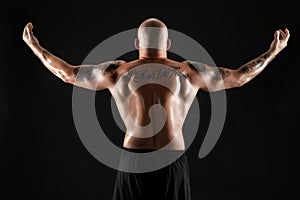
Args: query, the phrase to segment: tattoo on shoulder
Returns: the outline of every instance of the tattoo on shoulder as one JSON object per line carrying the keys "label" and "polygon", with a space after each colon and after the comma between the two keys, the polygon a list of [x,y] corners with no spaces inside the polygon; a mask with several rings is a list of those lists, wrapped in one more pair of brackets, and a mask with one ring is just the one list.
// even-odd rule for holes
{"label": "tattoo on shoulder", "polygon": [[216,81],[218,81],[226,78],[230,76],[230,74],[229,70],[223,69],[225,68],[217,67],[210,67],[209,70],[211,73],[212,79]]}
{"label": "tattoo on shoulder", "polygon": [[116,60],[118,61],[111,61],[107,62],[97,65],[86,65],[79,67],[75,68],[74,71],[73,71],[76,76],[76,81],[82,82],[87,81],[91,81],[101,74],[105,75],[103,74],[109,73],[113,74],[115,71],[120,65],[125,63],[124,61],[120,61]]}
{"label": "tattoo on shoulder", "polygon": [[190,61],[186,61],[190,68],[195,71],[200,73],[201,74],[205,74],[206,72],[206,65],[202,63],[198,62]]}
{"label": "tattoo on shoulder", "polygon": [[105,68],[104,71],[106,74],[107,72],[111,73],[115,72],[116,69],[121,65],[125,63],[125,61],[117,60],[113,61],[108,62],[105,66],[105,64],[104,62],[105,67],[103,68]]}
{"label": "tattoo on shoulder", "polygon": [[223,68],[219,68],[219,72],[222,78],[223,79],[224,79],[230,76],[230,71]]}
{"label": "tattoo on shoulder", "polygon": [[215,67],[210,67],[205,64],[199,62],[187,61],[187,62],[191,69],[195,71],[200,73],[202,75],[207,75],[209,72],[213,79],[214,80],[218,81],[219,80],[224,79],[230,76],[230,71],[223,68]]}
{"label": "tattoo on shoulder", "polygon": [[93,80],[95,77],[95,75],[94,71],[97,67],[92,65],[90,66],[89,65],[80,67],[74,69],[74,73],[76,76],[76,81],[80,82],[89,81]]}

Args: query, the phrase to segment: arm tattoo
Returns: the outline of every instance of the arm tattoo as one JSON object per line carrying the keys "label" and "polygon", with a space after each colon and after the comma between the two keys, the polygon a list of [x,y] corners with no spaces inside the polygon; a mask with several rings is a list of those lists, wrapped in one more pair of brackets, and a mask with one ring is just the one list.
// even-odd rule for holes
{"label": "arm tattoo", "polygon": [[105,71],[106,74],[108,72],[113,73],[119,66],[119,64],[115,62],[113,62],[107,66],[104,71]]}
{"label": "arm tattoo", "polygon": [[206,65],[199,62],[187,61],[188,64],[191,69],[195,71],[200,73],[201,74],[205,74],[206,72]]}
{"label": "arm tattoo", "polygon": [[267,52],[257,58],[251,61],[243,66],[242,67],[241,69],[242,73],[249,73],[254,72],[259,69],[267,63],[271,61],[271,60],[275,57],[270,54],[272,53]]}
{"label": "arm tattoo", "polygon": [[[95,75],[94,70],[98,67],[94,66],[86,66],[82,67],[79,67],[74,69],[74,73],[76,76],[76,81],[80,82],[89,81],[93,80],[95,77]],[[80,73],[79,71],[80,69]]]}
{"label": "arm tattoo", "polygon": [[124,62],[120,61],[108,61],[110,62],[106,62],[99,65],[91,65],[78,67],[73,70],[75,71],[73,71],[76,76],[76,81],[81,82],[94,80],[97,76],[100,76],[109,73],[113,76],[115,75],[115,70]]}
{"label": "arm tattoo", "polygon": [[109,73],[111,76],[112,80],[116,80],[118,75],[119,74],[115,73],[118,68],[120,65],[125,63],[125,61],[121,61],[117,60],[116,61],[112,61],[104,70],[105,75],[106,74]]}
{"label": "arm tattoo", "polygon": [[223,79],[224,79],[230,76],[230,74],[229,70],[227,70],[223,68],[219,68],[219,72],[222,78]]}
{"label": "arm tattoo", "polygon": [[200,73],[201,75],[205,75],[209,73],[212,75],[213,80],[219,81],[218,80],[224,79],[230,76],[230,71],[223,68],[213,67],[209,67],[206,65],[202,63],[198,62],[188,61],[188,63],[192,70],[193,70]]}
{"label": "arm tattoo", "polygon": [[218,81],[226,78],[230,76],[230,74],[229,70],[223,69],[225,68],[217,67],[211,67],[207,70],[211,72],[212,78],[213,80]]}

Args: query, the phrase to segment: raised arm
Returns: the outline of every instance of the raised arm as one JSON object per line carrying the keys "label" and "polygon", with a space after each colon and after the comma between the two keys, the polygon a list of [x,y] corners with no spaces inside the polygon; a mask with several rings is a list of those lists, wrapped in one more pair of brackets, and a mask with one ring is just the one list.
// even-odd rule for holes
{"label": "raised arm", "polygon": [[45,66],[48,69],[55,75],[59,78],[65,82],[81,87],[93,90],[101,90],[109,87],[113,82],[114,72],[116,68],[120,65],[124,63],[124,61],[110,61],[96,65],[71,65],[58,57],[54,55],[42,47],[39,43],[37,39],[34,35],[32,30],[34,26],[29,22],[24,29],[23,35],[23,39],[26,43]]}
{"label": "raised arm", "polygon": [[274,35],[274,39],[270,46],[269,50],[264,53],[256,58],[247,63],[235,70],[222,67],[212,67],[198,62],[190,61],[184,61],[188,63],[195,73],[193,73],[192,81],[194,85],[200,89],[211,92],[230,88],[239,87],[247,83],[255,77],[264,70],[267,65],[274,59],[276,55],[284,49],[287,45],[290,35],[288,29],[285,29],[285,31],[277,30]]}

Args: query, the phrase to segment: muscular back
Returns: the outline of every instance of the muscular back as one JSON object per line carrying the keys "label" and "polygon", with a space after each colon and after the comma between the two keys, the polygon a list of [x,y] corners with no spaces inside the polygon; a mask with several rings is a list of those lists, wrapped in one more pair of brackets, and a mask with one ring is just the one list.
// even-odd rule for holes
{"label": "muscular back", "polygon": [[[103,63],[96,65],[72,65],[52,54],[42,47],[33,33],[33,25],[29,22],[24,29],[23,35],[23,39],[34,53],[51,72],[66,83],[92,90],[100,90],[108,88],[111,92],[116,101],[118,107],[127,129],[124,142],[124,146],[130,148],[148,148],[155,149],[163,147],[170,143],[168,148],[175,149],[184,149],[184,142],[182,136],[182,126],[187,113],[198,89],[210,92],[239,87],[247,83],[263,71],[266,67],[275,57],[280,52],[286,47],[290,36],[289,29],[276,31],[269,50],[236,69],[230,69],[222,67],[213,67],[197,62],[188,62],[180,63],[166,59],[152,59],[156,57],[167,57],[166,49],[171,45],[169,40],[166,41],[167,47],[153,49],[145,47],[145,43],[140,49],[140,42],[144,43],[146,41],[136,39],[136,46],[141,57],[146,57],[149,59],[141,59],[128,63],[115,61]],[[155,24],[151,23],[149,27],[153,26],[166,29],[165,25],[161,23]],[[156,46],[164,43],[161,41],[152,40],[151,46]],[[145,23],[139,27],[148,27]],[[176,75],[169,70],[174,70]],[[164,34],[163,37],[158,37],[167,39]],[[159,73],[160,68],[163,72]]]}
{"label": "muscular back", "polygon": [[185,148],[182,133],[182,127],[186,116],[192,102],[197,92],[197,88],[192,86],[190,76],[192,72],[191,68],[187,65],[167,59],[140,59],[132,62],[123,64],[118,67],[114,73],[114,82],[109,89],[115,99],[118,109],[126,127],[126,134],[124,140],[123,146],[129,148],[137,148],[158,149],[164,147],[167,149],[178,149],[182,150]]}

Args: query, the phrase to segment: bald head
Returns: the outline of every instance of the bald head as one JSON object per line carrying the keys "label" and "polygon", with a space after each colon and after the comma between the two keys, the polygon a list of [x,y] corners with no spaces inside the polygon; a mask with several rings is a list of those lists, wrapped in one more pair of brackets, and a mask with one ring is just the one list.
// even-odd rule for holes
{"label": "bald head", "polygon": [[168,33],[167,26],[161,21],[155,18],[150,18],[141,23],[139,27],[138,32],[138,41],[137,48],[142,49],[153,49],[166,50],[169,48]]}
{"label": "bald head", "polygon": [[152,27],[163,28],[167,28],[165,24],[161,21],[158,19],[154,18],[150,18],[141,23],[140,27],[138,28],[148,27]]}

